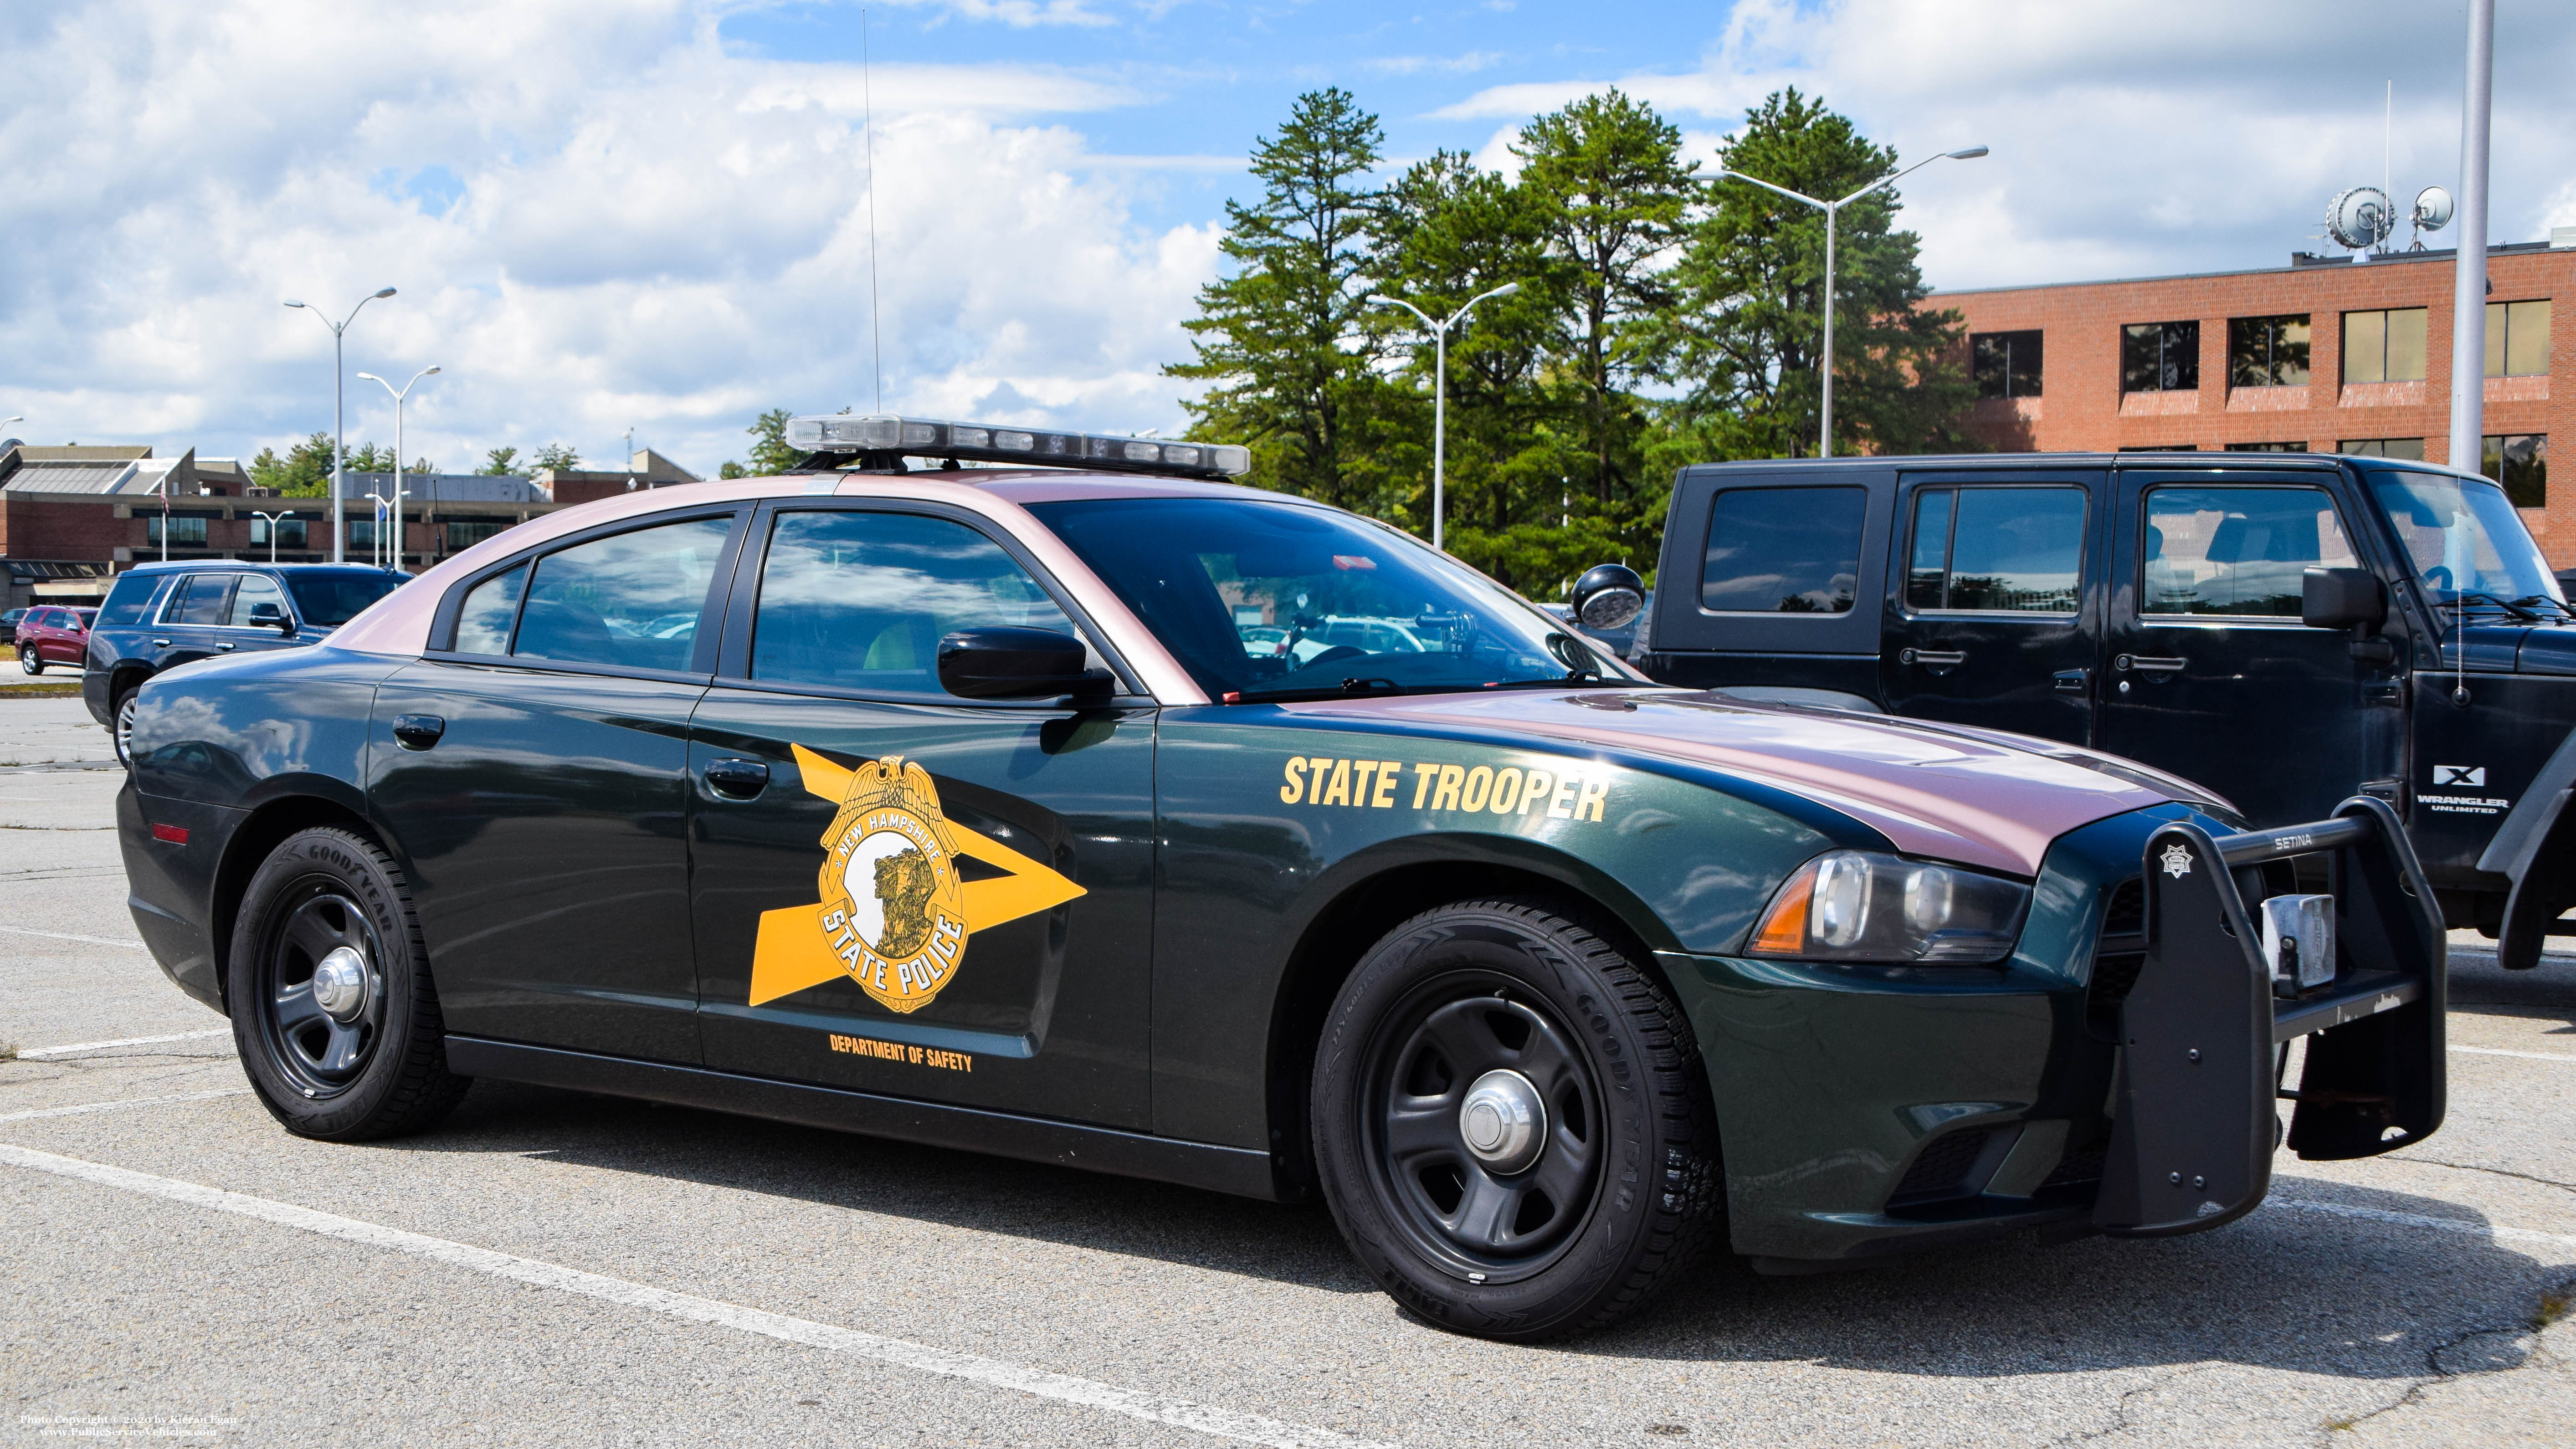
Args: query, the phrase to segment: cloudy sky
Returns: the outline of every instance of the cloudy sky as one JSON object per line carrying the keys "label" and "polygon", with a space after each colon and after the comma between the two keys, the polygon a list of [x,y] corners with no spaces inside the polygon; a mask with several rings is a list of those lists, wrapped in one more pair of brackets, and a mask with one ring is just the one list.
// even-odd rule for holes
{"label": "cloudy sky", "polygon": [[[2394,186],[2457,185],[2462,0],[2086,0],[1741,0],[1737,5],[1467,0],[1421,8],[1347,0],[896,0],[871,6],[749,0],[417,0],[56,0],[0,5],[0,179],[0,415],[31,442],[131,442],[241,456],[330,424],[331,337],[298,296],[339,317],[375,287],[398,286],[348,328],[348,372],[446,369],[413,395],[406,450],[463,470],[494,445],[572,444],[589,460],[621,458],[625,432],[702,472],[744,452],[743,428],[761,408],[894,410],[1128,431],[1179,425],[1178,387],[1157,368],[1188,353],[1180,323],[1215,266],[1225,198],[1245,193],[1240,157],[1301,90],[1337,83],[1385,118],[1395,164],[1445,146],[1506,163],[1512,130],[1533,113],[1614,83],[1655,102],[1707,150],[1773,87],[1806,86],[1909,157],[1982,141],[1991,158],[1928,168],[1905,189],[1931,281],[1947,288],[2277,265],[2313,241],[2332,192],[2382,178],[2384,85],[2396,83]],[[2576,220],[2576,137],[2559,99],[2576,61],[2576,8],[2511,0],[2500,4],[2492,237],[2528,241]],[[390,405],[375,384],[350,380],[349,436],[391,442]]]}

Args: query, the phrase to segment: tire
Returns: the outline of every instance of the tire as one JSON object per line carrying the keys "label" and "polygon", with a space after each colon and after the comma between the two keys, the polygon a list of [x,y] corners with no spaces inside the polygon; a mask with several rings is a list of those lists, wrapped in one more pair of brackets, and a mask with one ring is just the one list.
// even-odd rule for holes
{"label": "tire", "polygon": [[[471,1083],[445,1068],[443,1021],[428,972],[418,921],[399,870],[377,846],[345,828],[314,828],[289,837],[259,866],[244,895],[227,962],[227,1000],[244,1069],[264,1105],[291,1133],[348,1143],[398,1135],[428,1128],[450,1111]],[[324,965],[344,950],[354,953],[353,973],[332,979]],[[355,980],[355,998],[334,1014],[331,987]]]}
{"label": "tire", "polygon": [[45,666],[38,646],[22,645],[18,647],[19,662],[24,673],[31,676],[42,675]]}
{"label": "tire", "polygon": [[110,729],[113,749],[118,761],[130,770],[133,766],[132,743],[136,713],[139,707],[139,685],[129,687],[116,699],[112,708]]}
{"label": "tire", "polygon": [[[1354,1255],[1393,1297],[1424,1319],[1454,1331],[1502,1340],[1535,1341],[1606,1326],[1689,1272],[1716,1239],[1723,1212],[1715,1114],[1705,1074],[1685,1019],[1647,966],[1543,900],[1495,899],[1440,906],[1396,928],[1365,955],[1339,993],[1325,1024],[1312,1087],[1313,1142],[1324,1195]],[[1490,1073],[1518,1073],[1521,1106],[1537,1105],[1523,1158],[1482,1159],[1468,1141],[1472,1089]],[[1504,1125],[1499,1113],[1475,1125],[1481,1133]]]}

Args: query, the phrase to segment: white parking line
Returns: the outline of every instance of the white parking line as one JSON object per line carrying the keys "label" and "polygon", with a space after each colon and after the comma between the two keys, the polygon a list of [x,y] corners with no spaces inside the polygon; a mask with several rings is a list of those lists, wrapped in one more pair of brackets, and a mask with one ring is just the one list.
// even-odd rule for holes
{"label": "white parking line", "polygon": [[2448,1049],[2453,1052],[2514,1058],[2576,1063],[2576,1055],[2552,1054],[2513,1050],[2451,1045]]}
{"label": "white parking line", "polygon": [[23,1050],[17,1054],[21,1060],[47,1060],[114,1048],[159,1044],[232,1035],[230,1026],[179,1033],[63,1045],[54,1047]]}
{"label": "white parking line", "polygon": [[1285,1449],[1387,1449],[1338,1432],[1252,1415],[1049,1372],[639,1284],[243,1194],[0,1143],[1,1163],[247,1217],[440,1262],[541,1288],[571,1292],[692,1322],[718,1326],[1195,1431]]}
{"label": "white parking line", "polygon": [[2526,1229],[2496,1226],[2478,1220],[2435,1217],[2276,1195],[2268,1200],[2267,1205],[2416,1228],[2490,1237],[2500,1240],[2538,1243],[2576,1249],[2576,1236],[2555,1234]]}
{"label": "white parking line", "polygon": [[250,1088],[230,1088],[183,1094],[100,1102],[0,1114],[0,1124],[29,1120],[101,1113],[133,1107],[209,1100],[249,1094]]}
{"label": "white parking line", "polygon": [[139,951],[149,949],[140,941],[122,941],[85,935],[55,932],[0,924],[0,933],[4,933],[107,946]]}

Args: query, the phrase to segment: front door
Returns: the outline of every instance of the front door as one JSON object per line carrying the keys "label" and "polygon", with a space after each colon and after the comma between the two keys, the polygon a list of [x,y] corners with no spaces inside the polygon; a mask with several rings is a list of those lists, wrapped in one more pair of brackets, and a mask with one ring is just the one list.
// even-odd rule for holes
{"label": "front door", "polygon": [[171,591],[150,634],[152,667],[156,672],[216,654],[220,643],[225,642],[234,590],[243,575],[237,572],[209,572],[186,576]]}
{"label": "front door", "polygon": [[1883,699],[1895,714],[2013,731],[2081,744],[2091,743],[2102,603],[2097,545],[2105,483],[2101,469],[1910,475],[1899,492],[1901,576],[1891,582],[1880,664]]}
{"label": "front door", "polygon": [[289,603],[276,581],[266,575],[245,573],[239,576],[227,608],[224,624],[217,632],[216,652],[255,652],[287,647],[293,642],[283,629],[292,619]]}
{"label": "front door", "polygon": [[706,1064],[734,1071],[1130,1128],[1147,1127],[1155,711],[1139,698],[1079,711],[1056,702],[963,701],[942,691],[934,668],[938,640],[957,628],[1015,625],[1083,634],[1030,563],[967,518],[926,511],[795,505],[764,514],[738,573],[720,676],[699,710],[691,737],[693,893]]}
{"label": "front door", "polygon": [[661,1061],[696,1062],[695,985],[688,921],[686,731],[713,662],[713,631],[697,627],[727,558],[736,516],[732,510],[588,537],[482,577],[433,627],[432,654],[379,686],[370,740],[371,802],[405,854],[448,1029],[463,1034]]}
{"label": "front door", "polygon": [[2388,667],[2355,661],[2343,632],[2309,628],[2301,622],[2303,572],[2308,566],[2357,567],[2352,520],[2318,474],[2122,472],[2101,746],[2203,784],[2235,803],[2259,827],[2319,819],[2369,779],[2393,776],[2404,719],[2397,693],[2367,690],[2391,677]]}

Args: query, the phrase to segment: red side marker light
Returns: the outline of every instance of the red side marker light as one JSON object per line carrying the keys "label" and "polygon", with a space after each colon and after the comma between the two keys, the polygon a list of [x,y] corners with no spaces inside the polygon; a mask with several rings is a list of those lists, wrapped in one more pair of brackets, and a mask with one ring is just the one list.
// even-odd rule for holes
{"label": "red side marker light", "polygon": [[175,844],[186,844],[189,838],[189,830],[184,827],[156,823],[151,828],[152,835],[155,840]]}
{"label": "red side marker light", "polygon": [[1225,692],[1221,697],[1221,702],[1228,704],[1236,704],[1241,702],[1241,692]]}

